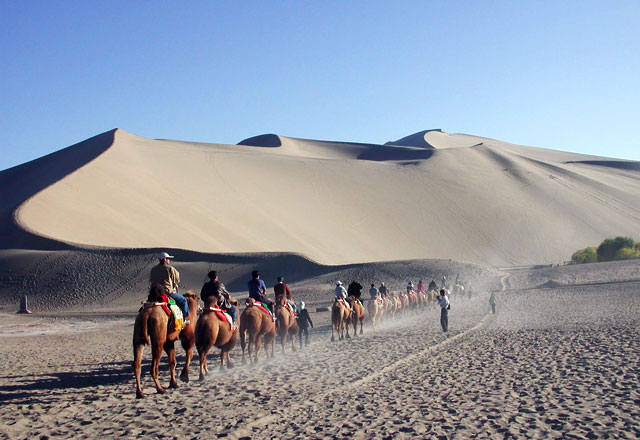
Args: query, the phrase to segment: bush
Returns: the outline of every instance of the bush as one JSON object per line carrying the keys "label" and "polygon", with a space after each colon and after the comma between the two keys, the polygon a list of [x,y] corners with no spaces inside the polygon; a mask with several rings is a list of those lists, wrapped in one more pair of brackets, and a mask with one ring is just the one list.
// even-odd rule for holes
{"label": "bush", "polygon": [[595,247],[587,247],[587,248],[577,251],[573,254],[571,260],[573,263],[580,264],[597,262],[597,252]]}
{"label": "bush", "polygon": [[624,260],[631,259],[640,258],[640,252],[637,247],[630,248],[626,247],[621,249],[616,253],[615,259],[618,260]]}
{"label": "bush", "polygon": [[633,249],[635,247],[635,243],[632,238],[619,236],[618,237],[611,239],[612,238],[606,239],[598,246],[597,251],[597,261],[610,261],[616,259],[616,256],[619,251],[624,248],[629,248]]}

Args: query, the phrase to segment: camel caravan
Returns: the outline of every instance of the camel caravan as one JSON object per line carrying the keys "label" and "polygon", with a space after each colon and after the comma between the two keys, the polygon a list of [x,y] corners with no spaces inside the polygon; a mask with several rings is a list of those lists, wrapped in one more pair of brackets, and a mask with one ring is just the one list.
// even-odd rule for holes
{"label": "camel caravan", "polygon": [[[314,327],[304,302],[295,303],[288,286],[280,276],[274,288],[275,302],[270,301],[266,294],[266,285],[256,270],[248,283],[249,295],[244,302],[244,308],[238,318],[239,301],[229,295],[215,271],[208,272],[209,280],[199,293],[190,290],[183,295],[176,293],[180,275],[170,264],[171,256],[163,252],[159,265],[152,269],[151,285],[147,299],[142,305],[135,320],[133,339],[134,360],[132,365],[136,382],[136,398],[144,398],[141,382],[141,368],[144,345],[151,345],[152,359],[150,373],[158,393],[166,393],[158,379],[159,364],[163,349],[167,353],[170,373],[170,388],[177,388],[175,342],[179,340],[186,354],[185,365],[179,377],[184,382],[189,382],[189,369],[195,345],[199,358],[199,380],[204,380],[209,373],[207,355],[213,346],[220,350],[220,370],[234,367],[230,354],[239,339],[242,351],[242,364],[258,362],[260,349],[264,349],[267,359],[274,356],[275,340],[280,339],[282,354],[286,351],[285,347],[290,342],[292,351],[296,351],[296,336],[300,347],[309,343],[308,327]],[[436,306],[437,300],[436,286],[433,280],[426,291],[421,280],[415,291],[410,281],[404,292],[390,292],[384,284],[377,288],[372,284],[369,292],[371,297],[365,308],[361,298],[362,286],[354,280],[346,290],[337,280],[334,299],[331,309],[331,340],[350,338],[350,326],[354,336],[362,335],[366,309],[373,329],[385,321],[402,318]],[[200,299],[205,304],[199,308]]]}

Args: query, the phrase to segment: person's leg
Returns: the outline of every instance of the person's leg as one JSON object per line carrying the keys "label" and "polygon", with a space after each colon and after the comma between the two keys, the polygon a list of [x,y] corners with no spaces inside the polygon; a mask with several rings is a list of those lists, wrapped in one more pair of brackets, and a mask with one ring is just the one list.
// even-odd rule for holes
{"label": "person's leg", "polygon": [[305,346],[308,346],[309,344],[309,333],[310,333],[308,328],[306,328],[304,329],[305,335]]}
{"label": "person's leg", "polygon": [[448,310],[445,309],[444,312],[445,312],[444,314],[445,332],[448,332]]}
{"label": "person's leg", "polygon": [[189,312],[188,303],[186,299],[181,295],[177,293],[172,293],[168,295],[177,302],[176,303],[180,308],[182,310],[184,319],[186,320],[189,316]]}
{"label": "person's leg", "polygon": [[440,319],[441,325],[443,332],[446,332],[445,321],[445,319],[446,309],[442,308],[441,311],[441,317]]}
{"label": "person's leg", "polygon": [[231,305],[228,310],[229,314],[231,317],[234,323],[234,325],[237,319],[237,308],[233,305]]}

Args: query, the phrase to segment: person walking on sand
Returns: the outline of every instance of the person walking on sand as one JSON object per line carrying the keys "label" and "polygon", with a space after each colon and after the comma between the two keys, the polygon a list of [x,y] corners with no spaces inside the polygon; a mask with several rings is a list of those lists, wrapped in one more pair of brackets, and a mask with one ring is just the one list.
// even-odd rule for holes
{"label": "person walking on sand", "polygon": [[495,314],[496,312],[496,302],[495,293],[493,292],[491,292],[489,300],[489,303],[492,310],[492,314]]}
{"label": "person walking on sand", "polygon": [[162,286],[170,297],[175,300],[176,303],[182,311],[185,325],[190,324],[189,315],[189,310],[187,300],[182,295],[178,294],[177,290],[180,280],[179,273],[174,267],[170,265],[170,261],[175,258],[164,251],[159,256],[159,263],[151,269],[150,276],[150,285],[158,284]]}
{"label": "person walking on sand", "polygon": [[305,306],[305,302],[301,301],[298,307],[298,311],[297,322],[299,330],[298,339],[299,337],[300,348],[302,348],[302,335],[305,334],[305,346],[309,346],[309,325],[313,329],[313,324],[310,317],[309,313]]}
{"label": "person walking on sand", "polygon": [[440,289],[440,296],[438,302],[441,308],[441,313],[440,322],[444,333],[448,332],[448,311],[450,308],[450,302],[446,294],[445,289]]}

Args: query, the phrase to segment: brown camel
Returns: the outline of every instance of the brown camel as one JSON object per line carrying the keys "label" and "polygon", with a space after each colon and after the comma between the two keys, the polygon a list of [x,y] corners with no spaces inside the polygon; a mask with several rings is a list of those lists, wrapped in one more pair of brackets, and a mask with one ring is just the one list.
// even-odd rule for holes
{"label": "brown camel", "polygon": [[[248,357],[252,363],[258,363],[258,354],[262,339],[263,339],[266,355],[269,356],[269,345],[271,348],[271,355],[273,358],[274,342],[276,334],[275,324],[270,314],[263,311],[257,306],[252,298],[248,298],[246,304],[247,306],[242,313],[240,317],[240,326],[239,331],[242,350],[242,365],[246,364],[245,353],[245,348],[247,345],[247,333],[248,335]],[[255,354],[252,358],[252,349],[255,350]]]}
{"label": "brown camel", "polygon": [[160,385],[158,378],[159,364],[163,349],[167,353],[171,378],[169,388],[179,388],[175,376],[176,359],[174,343],[179,339],[186,353],[186,362],[180,377],[184,382],[188,382],[189,367],[193,353],[193,347],[195,343],[195,322],[197,318],[197,307],[199,298],[196,292],[190,291],[184,294],[188,304],[191,323],[186,325],[180,332],[168,328],[169,318],[161,306],[157,304],[161,295],[166,292],[161,285],[155,285],[150,288],[148,301],[139,311],[135,321],[133,339],[134,360],[132,365],[136,381],[136,397],[141,398],[145,397],[141,386],[141,366],[144,346],[151,343],[152,358],[151,376],[155,384],[158,393],[165,393],[165,389]]}
{"label": "brown camel", "polygon": [[[233,328],[230,323],[221,319],[218,314],[223,312],[215,303],[215,298],[211,296],[210,301],[206,304],[202,314],[198,320],[195,331],[196,342],[196,346],[199,356],[200,375],[198,380],[204,380],[205,376],[209,374],[206,355],[213,345],[220,349],[220,370],[223,370],[225,365],[225,357],[227,360],[227,368],[234,367],[229,356],[229,352],[235,347],[238,336],[238,330],[234,323]],[[233,298],[229,301],[237,307],[239,302]]]}
{"label": "brown camel", "polygon": [[340,341],[345,338],[344,333],[346,329],[346,338],[350,338],[349,333],[348,325],[351,314],[351,310],[340,300],[336,299],[333,304],[332,309],[332,333],[331,342],[335,341],[334,330],[338,333]]}
{"label": "brown camel", "polygon": [[364,317],[365,311],[363,306],[360,302],[356,297],[350,296],[351,302],[353,306],[351,317],[351,323],[353,327],[354,337],[357,336],[357,324],[360,323],[360,334],[363,335],[363,327]]}
{"label": "brown camel", "polygon": [[400,307],[399,314],[402,316],[407,316],[409,312],[409,296],[405,293],[403,292],[399,294],[398,298],[400,301]]}
{"label": "brown camel", "polygon": [[373,329],[378,325],[379,325],[379,321],[382,316],[384,308],[384,303],[382,299],[378,300],[379,299],[371,299],[368,303],[367,307],[368,313],[370,317]]}
{"label": "brown camel", "polygon": [[292,345],[292,349],[295,353],[296,350],[294,341],[299,329],[294,312],[290,311],[285,305],[285,301],[284,296],[279,298],[279,302],[275,305],[276,325],[276,329],[277,335],[281,338],[282,352],[283,354],[285,351],[285,346],[288,336],[290,337]]}

